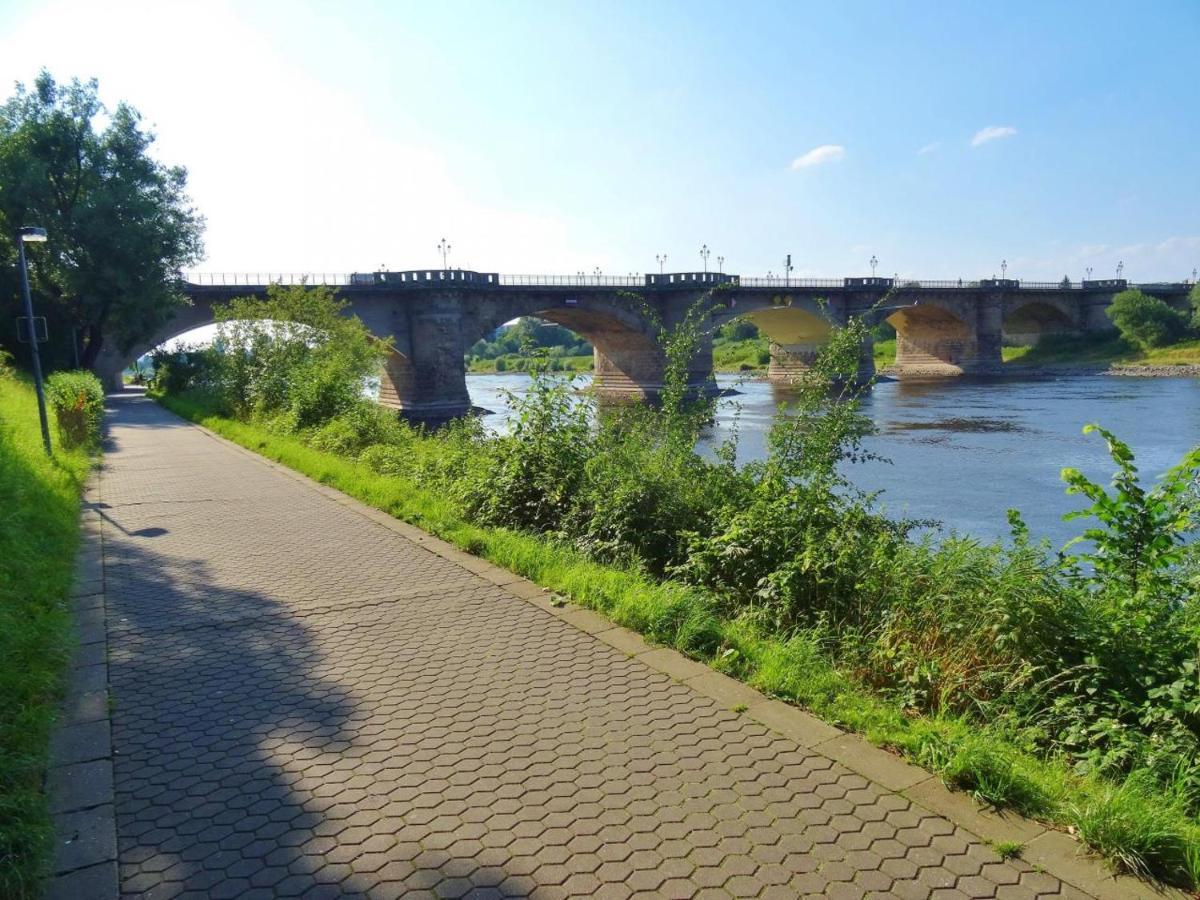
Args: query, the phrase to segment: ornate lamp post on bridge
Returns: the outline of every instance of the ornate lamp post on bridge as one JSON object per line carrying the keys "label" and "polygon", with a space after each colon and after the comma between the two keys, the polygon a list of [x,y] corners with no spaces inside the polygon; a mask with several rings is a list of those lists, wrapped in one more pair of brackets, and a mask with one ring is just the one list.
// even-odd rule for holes
{"label": "ornate lamp post on bridge", "polygon": [[718,271],[719,274],[723,274],[723,266],[725,259],[722,255],[717,257]]}
{"label": "ornate lamp post on bridge", "polygon": [[448,254],[451,250],[451,246],[444,237],[443,237],[437,246],[437,248],[441,255],[443,260],[443,269],[447,269],[447,262]]}
{"label": "ornate lamp post on bridge", "polygon": [[1007,260],[1003,259],[1001,264],[1002,278],[1006,280],[1007,264]]}
{"label": "ornate lamp post on bridge", "polygon": [[872,278],[876,277],[876,270],[878,263],[877,257],[873,254],[869,262],[872,272]]}
{"label": "ornate lamp post on bridge", "polygon": [[660,275],[663,274],[665,263],[667,260],[667,254],[663,253],[664,254],[656,254],[655,259],[660,267]]}
{"label": "ornate lamp post on bridge", "polygon": [[28,226],[19,228],[17,239],[19,255],[20,280],[32,359],[42,438],[45,451],[48,457],[52,454],[50,435],[49,431],[37,333],[28,278],[25,244],[45,242],[47,238],[46,228]]}
{"label": "ornate lamp post on bridge", "polygon": [[791,253],[787,254],[783,263],[784,277],[784,283],[786,287],[790,282],[790,273],[794,268],[791,259]]}
{"label": "ornate lamp post on bridge", "polygon": [[1119,281],[1122,277],[1124,266],[1123,261],[1119,261],[1116,270],[1116,276]]}
{"label": "ornate lamp post on bridge", "polygon": [[710,255],[710,251],[705,242],[702,246],[699,252],[703,262],[703,269],[704,273],[707,273],[707,261]]}
{"label": "ornate lamp post on bridge", "polygon": [[600,267],[594,267],[593,274],[596,279],[596,283],[599,284],[602,275],[602,271]]}
{"label": "ornate lamp post on bridge", "polygon": [[1092,273],[1093,271],[1093,267],[1089,266],[1085,268],[1085,276],[1087,280],[1091,280]]}

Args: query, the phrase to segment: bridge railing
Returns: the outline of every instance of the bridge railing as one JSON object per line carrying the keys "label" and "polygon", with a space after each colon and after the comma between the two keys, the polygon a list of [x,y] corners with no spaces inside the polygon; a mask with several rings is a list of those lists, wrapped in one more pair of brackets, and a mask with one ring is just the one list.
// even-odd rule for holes
{"label": "bridge railing", "polygon": [[738,278],[738,283],[743,287],[794,288],[840,288],[844,286],[844,279],[788,278],[768,276],[764,277],[743,277]]}
{"label": "bridge railing", "polygon": [[642,277],[633,275],[619,276],[591,275],[527,275],[523,274],[509,275],[501,274],[498,279],[501,286],[535,286],[624,287],[643,287],[645,283]]}
{"label": "bridge railing", "polygon": [[219,273],[181,272],[181,279],[190,284],[206,286],[260,286],[269,284],[342,286],[350,284],[352,280],[351,275],[338,273]]}

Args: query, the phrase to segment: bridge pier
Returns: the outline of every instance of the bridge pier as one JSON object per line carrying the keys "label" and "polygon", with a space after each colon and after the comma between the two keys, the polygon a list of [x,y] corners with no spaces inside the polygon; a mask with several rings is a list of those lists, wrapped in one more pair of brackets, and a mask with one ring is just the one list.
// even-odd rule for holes
{"label": "bridge pier", "polygon": [[935,377],[996,374],[1000,371],[1003,313],[1003,293],[988,293],[971,303],[957,302],[952,304],[923,302],[920,297],[888,318],[897,330],[897,353],[893,370],[898,377]]}

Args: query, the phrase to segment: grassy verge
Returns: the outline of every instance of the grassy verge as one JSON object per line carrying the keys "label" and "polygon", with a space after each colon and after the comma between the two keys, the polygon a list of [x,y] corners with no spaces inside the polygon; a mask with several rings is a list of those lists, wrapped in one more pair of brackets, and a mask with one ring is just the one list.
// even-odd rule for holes
{"label": "grassy verge", "polygon": [[[172,397],[161,400],[170,409],[242,445],[424,529],[602,613],[614,621],[743,680],[766,693],[802,705],[828,721],[861,733],[878,745],[892,748],[983,800],[1076,831],[1084,841],[1110,859],[1193,887],[1200,879],[1200,825],[1187,815],[1180,801],[1147,784],[1131,780],[1121,784],[1075,773],[1064,762],[1027,753],[1017,736],[951,716],[920,716],[873,692],[837,668],[812,639],[802,633],[787,640],[763,634],[740,620],[721,619],[705,593],[672,581],[655,581],[629,570],[599,564],[549,539],[500,528],[483,528],[462,520],[451,500],[408,478],[380,475],[355,460],[313,450],[294,437],[277,435],[257,426],[220,417],[194,398]],[[437,452],[432,445],[416,452]]]}
{"label": "grassy verge", "polygon": [[1004,347],[1005,361],[1018,366],[1092,365],[1114,364],[1136,366],[1200,365],[1200,340],[1181,341],[1170,346],[1143,351],[1132,347],[1118,335],[1112,334],[1092,335],[1049,335],[1030,347]]}
{"label": "grassy verge", "polygon": [[43,788],[49,738],[70,646],[71,627],[68,601],[79,535],[78,516],[80,492],[90,464],[86,452],[56,449],[52,460],[43,455],[34,391],[28,383],[0,376],[0,897],[35,897],[52,836]]}
{"label": "grassy verge", "polygon": [[766,371],[770,360],[768,340],[764,337],[743,339],[715,339],[713,345],[713,354],[714,370],[722,372]]}
{"label": "grassy verge", "polygon": [[472,374],[502,374],[506,372],[525,372],[533,365],[543,366],[549,363],[551,371],[582,372],[592,371],[594,363],[592,355],[583,355],[552,357],[547,359],[528,357],[517,354],[508,354],[492,359],[473,359],[468,362],[467,371]]}

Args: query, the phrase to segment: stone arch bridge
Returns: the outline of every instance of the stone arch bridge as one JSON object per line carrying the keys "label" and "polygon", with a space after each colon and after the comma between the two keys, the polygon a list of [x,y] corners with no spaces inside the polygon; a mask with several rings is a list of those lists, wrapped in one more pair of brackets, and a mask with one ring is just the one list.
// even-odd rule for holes
{"label": "stone arch bridge", "polygon": [[[629,277],[581,276],[512,276],[457,270],[423,270],[330,276],[195,275],[183,284],[188,301],[164,327],[128,354],[104,353],[96,368],[109,387],[119,390],[123,369],[148,350],[187,331],[213,321],[212,307],[240,296],[264,295],[270,282],[333,284],[354,314],[376,335],[392,338],[394,348],[382,372],[380,402],[414,418],[443,420],[471,409],[465,381],[464,351],[499,325],[522,316],[535,316],[571,328],[595,347],[594,385],[601,396],[611,399],[653,399],[662,388],[665,361],[656,337],[660,326],[671,327],[681,321],[689,308],[714,288],[710,330],[690,366],[690,382],[699,391],[713,386],[711,332],[739,315],[755,322],[771,342],[770,378],[786,380],[808,364],[835,327],[860,314],[872,322],[885,318],[897,328],[896,374],[901,378],[997,374],[1003,337],[1029,340],[1048,333],[1079,333],[1112,329],[1105,311],[1114,295],[1129,286],[1124,280],[1042,283],[997,279],[977,281],[895,281],[887,278],[802,279],[748,278],[718,273],[671,273]],[[1187,284],[1153,284],[1138,287],[1181,307],[1186,305]],[[863,370],[872,368],[872,347],[863,347]]]}

